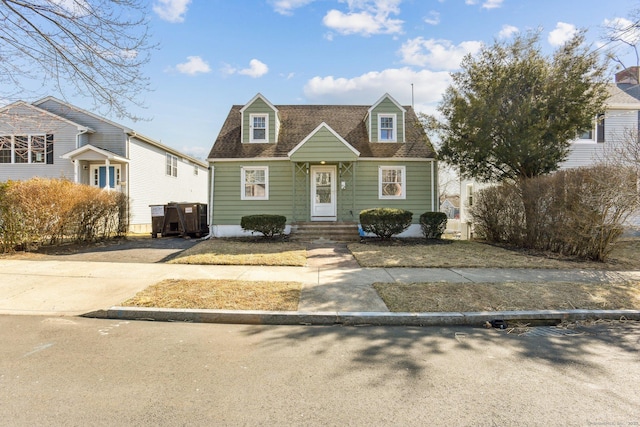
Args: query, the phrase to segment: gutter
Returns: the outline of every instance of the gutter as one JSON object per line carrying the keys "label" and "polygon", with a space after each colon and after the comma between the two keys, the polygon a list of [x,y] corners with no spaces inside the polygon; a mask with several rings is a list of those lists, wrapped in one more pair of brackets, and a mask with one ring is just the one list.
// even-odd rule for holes
{"label": "gutter", "polygon": [[213,213],[214,186],[215,178],[215,167],[211,164],[209,169],[210,171],[210,194],[208,207],[209,221],[209,234],[206,236],[200,239],[201,241],[210,239],[214,236]]}

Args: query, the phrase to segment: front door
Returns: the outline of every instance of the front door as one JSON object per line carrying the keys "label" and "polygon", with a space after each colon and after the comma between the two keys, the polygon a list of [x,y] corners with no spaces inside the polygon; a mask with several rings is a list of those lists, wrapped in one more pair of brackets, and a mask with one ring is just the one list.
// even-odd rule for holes
{"label": "front door", "polygon": [[[105,166],[91,165],[91,176],[90,180],[92,186],[103,188],[107,187],[107,167]],[[119,185],[120,179],[120,166],[109,166],[108,181],[108,187],[114,190],[115,185]]]}
{"label": "front door", "polygon": [[311,219],[314,221],[335,221],[337,209],[336,198],[336,170],[335,166],[311,166],[311,194],[312,198],[311,203]]}

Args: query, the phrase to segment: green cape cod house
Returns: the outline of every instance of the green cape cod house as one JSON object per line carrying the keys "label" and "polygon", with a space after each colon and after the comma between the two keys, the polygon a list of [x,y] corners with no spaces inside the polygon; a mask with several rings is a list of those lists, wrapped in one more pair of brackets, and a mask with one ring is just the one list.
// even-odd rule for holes
{"label": "green cape cod house", "polygon": [[425,211],[438,211],[436,154],[411,106],[402,106],[387,93],[372,105],[275,105],[258,93],[246,105],[233,105],[208,156],[210,167],[210,227],[215,237],[225,237],[251,235],[240,227],[242,216],[256,214],[278,214],[287,217],[286,232],[296,236],[313,227],[320,236],[329,238],[342,227],[350,228],[353,238],[358,236],[357,226],[361,210],[379,207],[401,208],[414,212],[413,225],[400,236],[420,236],[419,215]]}

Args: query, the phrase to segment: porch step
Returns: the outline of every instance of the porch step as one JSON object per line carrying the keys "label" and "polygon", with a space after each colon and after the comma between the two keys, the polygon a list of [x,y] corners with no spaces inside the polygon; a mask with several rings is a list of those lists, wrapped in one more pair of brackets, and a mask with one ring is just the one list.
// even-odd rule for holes
{"label": "porch step", "polygon": [[297,222],[292,224],[291,229],[290,239],[294,241],[306,241],[325,240],[345,242],[352,241],[358,241],[360,237],[357,223],[353,222],[335,222],[329,221],[327,222]]}

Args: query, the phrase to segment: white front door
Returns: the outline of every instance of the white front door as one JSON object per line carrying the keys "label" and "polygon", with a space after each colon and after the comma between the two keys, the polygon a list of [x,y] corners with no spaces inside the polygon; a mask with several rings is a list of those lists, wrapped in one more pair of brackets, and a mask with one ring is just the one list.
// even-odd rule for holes
{"label": "white front door", "polygon": [[336,198],[336,170],[335,166],[311,166],[311,219],[314,221],[335,221],[337,209]]}

